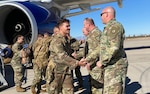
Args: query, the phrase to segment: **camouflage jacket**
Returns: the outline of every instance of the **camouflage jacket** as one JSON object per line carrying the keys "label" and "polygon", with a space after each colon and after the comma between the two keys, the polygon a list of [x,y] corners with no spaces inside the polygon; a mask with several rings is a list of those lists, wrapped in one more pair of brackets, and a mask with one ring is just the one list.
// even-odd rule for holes
{"label": "camouflage jacket", "polygon": [[16,42],[16,43],[12,45],[13,56],[11,61],[12,65],[17,66],[17,65],[21,65],[22,56],[21,53],[21,49],[23,48],[22,44],[20,44]]}
{"label": "camouflage jacket", "polygon": [[49,49],[49,48],[52,38],[50,35],[49,37],[45,38],[42,39],[42,45],[40,50],[38,54],[38,58],[40,58],[46,60],[48,59],[50,54]]}
{"label": "camouflage jacket", "polygon": [[[85,45],[84,49],[78,52],[77,54],[77,58],[84,57],[88,57],[88,55],[94,51],[97,46],[99,46],[100,42],[101,32],[97,27],[93,29],[89,34],[86,39]],[[91,65],[97,61],[99,56],[98,57],[92,60],[90,60],[89,64],[90,62],[90,66]]]}
{"label": "camouflage jacket", "polygon": [[39,39],[37,40],[33,43],[32,48],[34,59],[36,59],[38,55],[39,51],[41,48],[42,43],[42,39]]}
{"label": "camouflage jacket", "polygon": [[56,70],[58,73],[62,73],[62,72],[66,71],[67,68],[71,68],[72,69],[76,67],[77,65],[77,63],[78,61],[72,58],[71,55],[72,51],[71,47],[70,40],[69,40],[61,35],[62,34],[58,34],[55,36],[56,37],[52,39],[50,46],[50,51],[51,53],[50,58],[52,58],[54,63],[56,64]]}
{"label": "camouflage jacket", "polygon": [[118,64],[116,63],[119,59],[127,57],[126,56],[126,54],[123,47],[125,37],[124,34],[125,32],[123,26],[118,22],[114,19],[112,19],[109,23],[108,22],[104,28],[104,30],[101,38],[101,42],[99,46],[85,59],[88,61],[89,61],[95,58],[100,55],[100,59],[102,63],[103,66],[107,66],[115,64]]}
{"label": "camouflage jacket", "polygon": [[51,37],[47,37],[49,38],[44,38],[40,40],[38,40],[34,43],[32,48],[33,52],[34,59],[34,63],[37,63],[39,67],[42,67],[44,65],[45,67],[48,63],[49,54],[50,54],[49,50],[49,46],[51,41]]}

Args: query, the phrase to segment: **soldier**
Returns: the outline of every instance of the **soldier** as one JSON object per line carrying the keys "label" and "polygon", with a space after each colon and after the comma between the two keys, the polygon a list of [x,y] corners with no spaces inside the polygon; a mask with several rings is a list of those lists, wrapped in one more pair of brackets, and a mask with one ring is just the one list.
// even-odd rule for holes
{"label": "soldier", "polygon": [[[54,72],[55,64],[52,60],[50,56],[48,60],[49,61],[48,64],[46,71],[46,88],[48,93],[50,94],[50,84],[54,78],[53,76]],[[57,25],[55,27],[54,25],[53,32],[51,40],[54,38],[55,38],[55,37],[59,31],[59,29]],[[50,50],[50,45],[49,48]]]}
{"label": "soldier", "polygon": [[50,87],[50,93],[48,94],[60,94],[58,93],[67,94],[73,94],[73,88],[72,79],[71,70],[78,66],[78,65],[82,66],[86,64],[84,62],[80,62],[76,60],[71,57],[71,49],[70,45],[71,46],[68,40],[68,39],[67,35],[70,34],[70,21],[66,19],[61,19],[58,24],[59,30],[59,32],[51,42],[50,49],[51,54],[50,57],[52,60],[56,65],[56,67],[54,69],[54,80],[51,82]]}
{"label": "soldier", "polygon": [[[42,77],[46,78],[45,77],[47,64],[48,64],[49,50],[49,46],[51,39],[47,33],[46,34],[45,32],[44,37],[43,39],[43,35],[39,34],[38,37],[37,41],[34,43],[32,48],[33,52],[34,59],[33,63],[34,77],[32,84],[31,89],[32,94],[34,94],[44,91],[46,91],[41,89],[41,85]],[[37,93],[35,89],[35,88],[37,87]]]}
{"label": "soldier", "polygon": [[13,56],[11,61],[11,65],[14,71],[14,79],[17,93],[18,92],[25,92],[25,89],[21,87],[23,79],[23,74],[22,69],[23,71],[22,60],[22,51],[23,53],[22,49],[23,47],[24,37],[22,35],[18,35],[16,38],[16,42],[12,45]]}
{"label": "soldier", "polygon": [[112,7],[107,7],[105,8],[104,8],[101,14],[101,16],[103,24],[106,24],[104,28],[103,34],[102,34],[100,46],[92,53],[88,56],[85,60],[89,62],[91,60],[95,58],[100,52],[100,61],[96,63],[98,67],[104,67],[104,87],[103,94],[122,94],[126,93],[124,91],[125,81],[127,70],[128,64],[126,54],[123,46],[125,37],[124,35],[125,31],[121,23],[117,22],[115,18],[115,9]]}
{"label": "soldier", "polygon": [[[48,64],[49,60],[47,59],[49,59],[50,51],[49,49],[50,43],[52,39],[52,35],[51,35],[47,32],[44,33],[44,38],[42,40],[42,46],[43,46],[40,51],[43,52],[40,54],[44,56],[42,58],[44,59],[45,63],[43,69],[44,67],[44,72],[43,73],[45,74],[43,74],[45,78],[46,81],[47,77],[46,71]],[[47,85],[45,84],[42,86],[44,87]],[[46,91],[46,90],[45,89],[45,91]]]}
{"label": "soldier", "polygon": [[[82,57],[86,58],[90,53],[94,51],[94,50],[99,44],[100,43],[101,31],[96,27],[94,22],[93,19],[89,18],[85,18],[84,22],[84,26],[83,31],[82,29],[84,35],[86,36],[86,40],[84,50],[77,53],[76,58],[80,58]],[[90,75],[90,81],[92,92],[92,94],[102,94],[103,80],[102,69],[96,67],[96,63],[99,59],[98,57],[94,60],[90,60],[92,61],[88,62],[86,66],[89,71]]]}

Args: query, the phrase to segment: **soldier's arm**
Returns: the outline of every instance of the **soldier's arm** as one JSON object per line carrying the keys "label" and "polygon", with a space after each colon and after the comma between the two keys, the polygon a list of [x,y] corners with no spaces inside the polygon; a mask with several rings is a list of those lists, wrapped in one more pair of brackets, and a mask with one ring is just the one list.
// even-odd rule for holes
{"label": "soldier's arm", "polygon": [[71,41],[71,47],[74,51],[78,51],[80,49],[80,45],[83,43],[79,40],[74,39],[76,38],[71,38],[70,43]]}
{"label": "soldier's arm", "polygon": [[84,48],[81,48],[80,50],[76,52],[76,59],[79,60],[84,57]]}
{"label": "soldier's arm", "polygon": [[[92,65],[96,62],[98,61],[100,54],[100,42],[101,34],[100,30],[96,29],[95,28],[95,32],[93,32],[93,34],[88,38],[88,42],[89,46],[88,49],[89,51],[87,55],[85,55],[89,57],[92,59],[89,61],[92,61],[88,63],[91,65]],[[96,50],[95,51],[95,49],[96,49]],[[91,53],[92,53],[92,54],[91,55]],[[91,56],[89,56],[89,55],[90,55]]]}
{"label": "soldier's arm", "polygon": [[12,47],[13,52],[15,53],[19,51],[17,43],[16,45],[15,43]]}
{"label": "soldier's arm", "polygon": [[88,62],[89,62],[93,61],[99,57],[100,53],[100,47],[98,45],[92,53],[88,53],[90,54],[84,59]]}
{"label": "soldier's arm", "polygon": [[12,50],[14,54],[19,54],[20,58],[21,56],[21,50],[19,49],[19,45],[15,44],[12,46]]}
{"label": "soldier's arm", "polygon": [[65,45],[60,41],[62,40],[55,40],[57,41],[52,41],[50,46],[50,50],[55,53],[56,53],[59,60],[61,60],[61,63],[63,63],[69,66],[69,67],[76,68],[74,67],[78,66],[78,61],[74,59],[67,54],[67,51],[66,53],[63,46]]}

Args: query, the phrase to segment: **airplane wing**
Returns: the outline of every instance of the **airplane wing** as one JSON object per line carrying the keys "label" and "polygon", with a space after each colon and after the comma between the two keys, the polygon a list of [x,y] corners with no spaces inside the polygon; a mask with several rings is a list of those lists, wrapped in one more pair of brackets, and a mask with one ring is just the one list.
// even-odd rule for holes
{"label": "airplane wing", "polygon": [[[91,12],[99,10],[99,8],[96,8],[92,9],[91,6],[102,4],[114,2],[117,2],[119,7],[121,8],[122,6],[122,0],[91,0],[93,1],[89,0],[41,0],[41,2],[48,2],[46,3],[51,2],[53,2],[54,5],[58,7],[56,8],[59,8],[59,10],[68,10],[67,12],[68,12],[68,13],[65,12],[66,13],[62,12],[61,15],[61,17],[65,17],[64,18],[73,16],[86,13],[89,12]],[[70,13],[69,14],[69,10],[72,10],[75,9],[79,9],[81,10],[73,13]],[[35,1],[40,1],[38,0],[32,0]]]}
{"label": "airplane wing", "polygon": [[57,3],[58,4],[63,7],[67,7],[71,9],[80,8],[85,7],[81,5],[89,5],[89,7],[93,5],[95,5],[107,3],[114,2],[118,2],[119,7],[123,6],[122,5],[122,0],[91,0],[93,1],[89,0],[51,0]]}
{"label": "airplane wing", "polygon": [[[117,2],[119,7],[121,8],[122,6],[122,0],[91,0],[93,1],[89,0],[1,0],[5,2],[10,1],[18,1],[23,2],[27,1],[35,3],[43,6],[43,4],[45,8],[46,7],[47,9],[51,7],[49,6],[54,6],[53,9],[56,13],[57,11],[57,15],[58,13],[60,17],[64,18],[73,16],[86,13],[89,12],[91,12],[99,10],[101,8],[96,8],[92,9],[91,6],[102,4],[114,2]],[[69,11],[74,9],[80,9],[79,11],[71,13]]]}

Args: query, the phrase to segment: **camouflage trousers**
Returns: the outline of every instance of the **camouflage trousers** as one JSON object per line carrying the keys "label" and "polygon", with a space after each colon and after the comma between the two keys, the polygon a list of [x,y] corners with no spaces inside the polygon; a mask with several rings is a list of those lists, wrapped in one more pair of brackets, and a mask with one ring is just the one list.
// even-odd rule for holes
{"label": "camouflage trousers", "polygon": [[48,94],[74,94],[73,89],[72,79],[72,75],[71,74],[67,74],[65,75],[61,73],[62,74],[57,74],[59,73],[55,74],[54,80],[53,80],[48,89]]}
{"label": "camouflage trousers", "polygon": [[38,64],[34,63],[33,66],[34,74],[34,78],[32,82],[32,85],[35,86],[41,82],[43,76],[44,80],[45,78],[46,70],[46,66],[39,67]]}
{"label": "camouflage trousers", "polygon": [[[125,94],[125,89],[124,91],[125,87],[125,82],[127,71],[127,67],[123,65],[119,65],[115,66],[117,65],[112,65],[110,66],[106,68],[105,67],[104,74],[104,87],[103,94]],[[122,60],[124,59],[120,59],[119,62],[125,63],[127,63]]]}
{"label": "camouflage trousers", "polygon": [[15,86],[21,86],[22,85],[23,77],[23,68],[22,64],[17,65],[13,65],[12,63],[12,67],[14,71],[14,78]]}
{"label": "camouflage trousers", "polygon": [[95,67],[90,71],[91,81],[91,88],[92,86],[91,91],[92,89],[92,94],[102,94],[103,88],[102,83],[103,85],[103,69],[96,67]]}
{"label": "camouflage trousers", "polygon": [[92,88],[92,94],[103,94],[102,91],[103,93],[103,88],[98,89],[93,87]]}
{"label": "camouflage trousers", "polygon": [[54,70],[56,65],[55,64],[52,60],[50,60],[47,67],[46,72],[46,84],[47,92],[51,92],[49,91],[50,85],[54,78]]}

